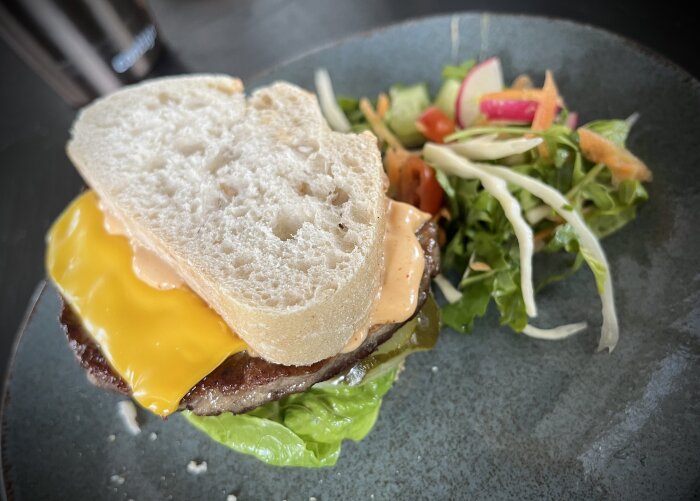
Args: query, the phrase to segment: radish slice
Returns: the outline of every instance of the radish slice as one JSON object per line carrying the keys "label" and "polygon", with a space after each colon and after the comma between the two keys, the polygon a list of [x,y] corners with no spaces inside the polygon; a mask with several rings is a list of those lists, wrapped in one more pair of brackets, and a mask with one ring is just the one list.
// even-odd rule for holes
{"label": "radish slice", "polygon": [[481,113],[488,117],[489,120],[505,120],[526,123],[531,123],[534,117],[538,105],[538,101],[526,100],[482,100],[480,103],[480,109]]}
{"label": "radish slice", "polygon": [[455,116],[457,123],[461,128],[465,128],[473,124],[479,114],[479,100],[480,96],[488,92],[496,92],[502,90],[504,86],[501,64],[499,58],[493,57],[482,62],[471,69],[462,82],[456,101]]}

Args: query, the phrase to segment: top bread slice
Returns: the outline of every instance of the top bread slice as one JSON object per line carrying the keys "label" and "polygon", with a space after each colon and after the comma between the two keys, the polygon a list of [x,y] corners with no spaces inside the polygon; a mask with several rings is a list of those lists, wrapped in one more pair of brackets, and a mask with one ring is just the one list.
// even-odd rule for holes
{"label": "top bread slice", "polygon": [[381,277],[385,223],[384,174],[376,141],[371,134],[343,134],[329,130],[313,94],[282,81],[257,90],[246,100],[240,80],[220,75],[196,75],[153,80],[121,90],[84,108],[74,124],[67,152],[81,175],[97,193],[106,210],[123,222],[131,239],[159,254],[224,320],[258,354],[269,361],[287,365],[307,365],[337,354],[358,329],[366,329]]}

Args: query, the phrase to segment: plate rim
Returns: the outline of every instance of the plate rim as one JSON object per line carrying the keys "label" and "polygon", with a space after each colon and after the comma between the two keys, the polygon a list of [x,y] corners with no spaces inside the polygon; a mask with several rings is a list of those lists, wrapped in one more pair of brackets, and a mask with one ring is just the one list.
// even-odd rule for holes
{"label": "plate rim", "polygon": [[[484,17],[528,21],[533,20],[585,29],[608,37],[613,41],[618,42],[642,54],[661,66],[673,72],[677,78],[690,85],[700,92],[700,77],[695,76],[682,66],[661,53],[634,39],[588,22],[583,22],[564,17],[509,11],[498,12],[477,10],[457,10],[409,17],[365,30],[355,32],[313,47],[249,75],[245,80],[254,88],[260,80],[281,69],[317,53],[334,48],[359,39],[367,38],[392,29],[414,25],[429,21],[442,19],[449,21],[455,18],[459,19],[465,16],[476,17],[483,21]],[[13,501],[12,484],[7,473],[8,466],[5,460],[6,450],[4,439],[6,424],[6,411],[10,398],[10,386],[13,377],[17,353],[26,333],[29,324],[36,313],[38,303],[51,287],[46,277],[38,282],[29,299],[22,319],[14,335],[3,377],[2,392],[0,396],[0,487],[0,499]]]}
{"label": "plate rim", "polygon": [[484,17],[491,18],[534,20],[581,27],[594,32],[598,32],[642,53],[661,65],[676,73],[683,79],[700,90],[700,76],[696,77],[682,66],[661,53],[639,41],[616,32],[593,24],[559,16],[552,16],[511,11],[498,12],[473,10],[458,10],[455,11],[415,16],[353,33],[314,47],[258,71],[248,76],[245,80],[255,86],[257,81],[282,68],[314,54],[339,46],[357,39],[366,38],[391,29],[439,19],[452,20],[456,15],[458,19],[463,16],[478,16],[482,21]]}
{"label": "plate rim", "polygon": [[12,379],[18,350],[27,330],[27,328],[37,311],[37,305],[49,287],[47,279],[43,278],[36,286],[29,299],[28,304],[12,343],[7,366],[5,370],[0,403],[0,485],[3,487],[0,493],[3,500],[10,500],[14,499],[12,492],[12,484],[9,480],[9,476],[7,470],[8,464],[5,460],[6,448],[4,442],[5,429],[6,425],[5,414],[5,410],[8,404],[10,397],[10,386]]}

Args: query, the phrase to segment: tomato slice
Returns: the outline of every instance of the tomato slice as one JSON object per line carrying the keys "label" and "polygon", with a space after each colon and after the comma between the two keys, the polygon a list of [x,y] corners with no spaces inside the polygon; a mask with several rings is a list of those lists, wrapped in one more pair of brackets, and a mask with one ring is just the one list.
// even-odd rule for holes
{"label": "tomato slice", "polygon": [[434,169],[427,164],[419,157],[415,155],[410,155],[405,161],[402,166],[398,194],[399,200],[413,205],[423,211],[433,215],[438,213],[442,207],[444,194],[442,188],[436,178]]}
{"label": "tomato slice", "polygon": [[445,137],[455,132],[455,122],[436,106],[431,106],[425,110],[419,118],[416,124],[419,131],[429,140],[438,143],[443,143]]}

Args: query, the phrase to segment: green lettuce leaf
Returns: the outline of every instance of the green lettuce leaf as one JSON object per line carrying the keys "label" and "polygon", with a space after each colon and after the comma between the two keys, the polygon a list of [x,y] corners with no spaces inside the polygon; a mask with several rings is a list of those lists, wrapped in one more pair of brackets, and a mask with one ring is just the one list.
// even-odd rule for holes
{"label": "green lettuce leaf", "polygon": [[251,455],[266,463],[277,466],[296,466],[314,468],[334,465],[339,456],[343,439],[361,440],[370,432],[377,418],[383,395],[391,388],[397,371],[393,370],[381,376],[358,386],[341,384],[319,388],[313,387],[303,393],[291,395],[280,401],[268,403],[246,414],[236,415],[225,413],[218,416],[198,416],[188,412],[183,413],[188,422],[218,442],[240,453]]}
{"label": "green lettuce leaf", "polygon": [[472,330],[475,319],[483,316],[486,312],[491,296],[491,290],[488,284],[481,282],[477,282],[464,287],[461,291],[463,295],[459,301],[455,303],[445,305],[442,309],[442,319],[444,324],[459,332],[468,333]]}

